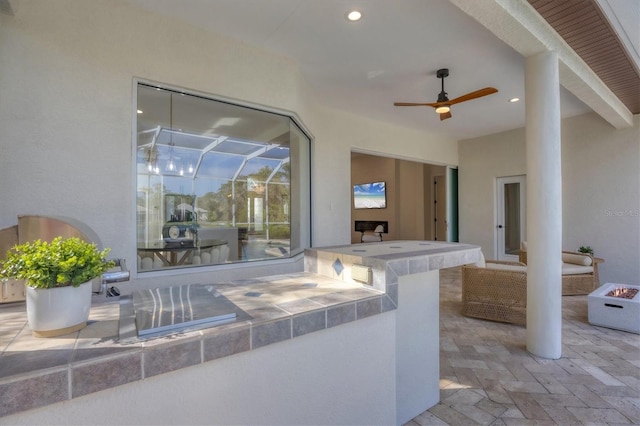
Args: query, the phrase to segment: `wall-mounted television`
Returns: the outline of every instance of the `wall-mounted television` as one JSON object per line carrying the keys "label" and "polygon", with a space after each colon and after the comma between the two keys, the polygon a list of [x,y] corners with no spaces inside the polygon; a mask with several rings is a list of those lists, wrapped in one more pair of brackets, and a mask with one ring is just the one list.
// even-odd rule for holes
{"label": "wall-mounted television", "polygon": [[354,208],[357,209],[379,209],[386,208],[386,186],[384,181],[375,182],[359,184],[353,186]]}

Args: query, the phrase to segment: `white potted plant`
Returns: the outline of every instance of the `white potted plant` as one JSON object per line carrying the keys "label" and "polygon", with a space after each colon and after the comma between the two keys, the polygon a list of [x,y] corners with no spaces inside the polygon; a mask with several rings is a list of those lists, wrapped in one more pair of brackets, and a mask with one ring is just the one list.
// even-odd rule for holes
{"label": "white potted plant", "polygon": [[110,249],[98,250],[95,244],[87,242],[75,237],[65,239],[58,237],[49,242],[39,240],[17,245],[7,252],[6,260],[0,261],[0,278],[24,279],[26,286],[26,302],[28,322],[34,336],[43,337],[53,337],[76,331],[86,326],[91,306],[92,281],[114,266],[114,262],[105,260]]}

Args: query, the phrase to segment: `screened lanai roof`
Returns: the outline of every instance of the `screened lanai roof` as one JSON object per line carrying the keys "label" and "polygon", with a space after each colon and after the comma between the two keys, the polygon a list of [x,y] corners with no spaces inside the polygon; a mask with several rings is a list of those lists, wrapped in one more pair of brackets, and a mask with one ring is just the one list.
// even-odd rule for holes
{"label": "screened lanai roof", "polygon": [[157,174],[214,179],[235,180],[240,176],[248,176],[266,168],[271,171],[266,181],[270,181],[278,170],[289,161],[289,147],[276,143],[253,141],[219,135],[205,135],[191,133],[159,126],[154,128],[140,132],[138,136],[138,164],[148,164],[148,170]]}

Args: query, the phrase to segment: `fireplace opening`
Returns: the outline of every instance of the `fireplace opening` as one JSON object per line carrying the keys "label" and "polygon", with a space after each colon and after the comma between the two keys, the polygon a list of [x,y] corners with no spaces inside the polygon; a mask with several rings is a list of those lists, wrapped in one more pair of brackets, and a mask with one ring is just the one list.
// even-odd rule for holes
{"label": "fireplace opening", "polygon": [[619,287],[610,291],[605,295],[609,297],[614,297],[626,299],[633,299],[638,292],[639,290],[635,288],[625,287]]}

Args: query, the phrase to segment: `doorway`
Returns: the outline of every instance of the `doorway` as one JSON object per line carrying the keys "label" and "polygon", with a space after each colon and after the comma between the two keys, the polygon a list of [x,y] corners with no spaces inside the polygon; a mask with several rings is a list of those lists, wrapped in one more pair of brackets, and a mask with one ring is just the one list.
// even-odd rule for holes
{"label": "doorway", "polygon": [[[352,151],[351,156],[351,187],[366,182],[386,181],[386,208],[356,209],[353,197],[351,201],[351,244],[360,243],[361,233],[355,231],[354,225],[355,221],[388,221],[388,234],[384,236],[386,240],[435,240],[437,231],[437,241],[458,241],[457,169],[448,166],[431,164],[369,153]],[[437,198],[441,210],[437,214],[435,208],[436,188],[433,181],[437,175],[440,182]],[[436,214],[438,221],[442,226],[436,231]]]}
{"label": "doorway", "polygon": [[526,202],[526,176],[520,175],[521,176],[499,177],[496,181],[496,200],[495,215],[496,219],[495,228],[495,240],[496,254],[495,258],[499,260],[518,261],[518,257],[521,241],[525,240],[526,219],[525,215],[526,211],[525,200]]}

